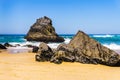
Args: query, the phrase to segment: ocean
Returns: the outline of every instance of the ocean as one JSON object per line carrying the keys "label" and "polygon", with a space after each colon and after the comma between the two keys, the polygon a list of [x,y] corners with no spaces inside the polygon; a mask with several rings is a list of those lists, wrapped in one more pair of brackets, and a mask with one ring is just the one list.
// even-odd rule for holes
{"label": "ocean", "polygon": [[[117,50],[120,49],[120,34],[89,34],[90,37],[96,40],[102,44],[103,45],[111,49]],[[20,44],[21,47],[25,45],[30,45],[39,46],[40,42],[34,42],[36,41],[29,42],[31,41],[26,41],[26,39],[24,39],[24,36],[26,35],[22,34],[6,34],[8,35],[4,34],[2,35],[0,35],[0,43],[3,44],[7,42],[13,45]],[[68,44],[72,38],[73,38],[74,34],[60,34],[60,36],[64,37],[65,41],[62,43],[64,43]],[[48,43],[49,46],[53,48],[55,48],[61,43]]]}

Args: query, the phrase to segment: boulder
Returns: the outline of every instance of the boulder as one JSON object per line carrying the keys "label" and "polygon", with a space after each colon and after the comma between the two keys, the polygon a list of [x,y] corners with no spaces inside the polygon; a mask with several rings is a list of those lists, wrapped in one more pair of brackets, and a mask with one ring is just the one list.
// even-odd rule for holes
{"label": "boulder", "polygon": [[4,45],[0,44],[0,49],[7,49]]}
{"label": "boulder", "polygon": [[4,46],[7,47],[12,47],[14,46],[8,43],[5,43]]}
{"label": "boulder", "polygon": [[33,47],[32,52],[35,53],[37,53],[39,48],[40,47],[34,46]]}
{"label": "boulder", "polygon": [[36,61],[50,61],[50,60],[53,55],[54,54],[52,50],[46,43],[42,42],[39,46],[39,49],[36,55],[35,56]]}
{"label": "boulder", "polygon": [[49,18],[45,16],[44,17],[37,19],[37,20],[31,27],[29,31],[25,37],[26,40],[27,38],[27,41],[34,41],[49,42],[63,42],[64,40],[65,39],[59,36],[58,35],[55,31],[55,29],[52,25],[52,20]]}
{"label": "boulder", "polygon": [[71,48],[65,44],[60,44],[57,49],[57,50],[53,56],[52,57],[50,61],[58,64],[62,63],[63,61],[68,62],[74,62],[75,60],[75,54],[74,56],[75,53],[73,48]]}

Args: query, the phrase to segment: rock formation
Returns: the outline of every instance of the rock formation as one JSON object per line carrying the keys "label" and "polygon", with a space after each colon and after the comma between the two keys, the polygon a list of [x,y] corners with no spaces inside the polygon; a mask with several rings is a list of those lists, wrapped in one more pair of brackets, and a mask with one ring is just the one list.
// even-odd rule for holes
{"label": "rock formation", "polygon": [[0,49],[7,49],[4,45],[0,44]]}
{"label": "rock formation", "polygon": [[50,42],[63,42],[64,40],[64,38],[58,36],[56,32],[55,33],[55,29],[52,25],[52,20],[49,18],[45,16],[42,18],[37,19],[37,20],[31,27],[29,31],[25,37],[25,39],[27,39],[29,41],[35,41]]}
{"label": "rock formation", "polygon": [[53,55],[54,54],[52,50],[47,44],[42,42],[39,46],[39,48],[38,52],[35,57],[36,61],[50,61],[50,60]]}
{"label": "rock formation", "polygon": [[115,52],[114,51],[109,49],[109,48],[106,47],[101,45],[100,43],[93,39],[88,36],[88,35],[81,31],[78,31],[78,32],[74,38],[72,39],[68,45],[74,48],[79,50],[78,53],[78,54],[82,54],[81,53],[85,55],[91,59],[96,61],[96,63],[104,64],[108,65],[112,65],[110,66],[115,65],[118,63],[119,59],[119,55]]}
{"label": "rock formation", "polygon": [[63,61],[70,62],[74,62],[75,60],[75,50],[69,46],[65,44],[60,44],[57,48],[57,50],[53,56],[52,55],[51,62],[53,62],[59,64],[63,62]]}
{"label": "rock formation", "polygon": [[[91,64],[102,64],[110,66],[117,66],[119,65],[120,67],[120,58],[119,54],[118,54],[112,50],[111,50],[106,47],[101,45],[100,43],[93,39],[88,36],[88,35],[81,31],[78,31],[78,32],[73,38],[70,42],[69,44],[60,44],[57,48],[57,50],[55,52],[51,51],[51,48],[50,51],[48,51],[48,48],[47,51],[51,53],[47,55],[50,55],[49,60],[47,60],[58,64],[59,64],[63,62],[63,61],[72,62],[77,62]],[[39,54],[44,54],[44,52],[40,52],[37,54],[41,53]],[[42,49],[44,49],[43,47]]]}

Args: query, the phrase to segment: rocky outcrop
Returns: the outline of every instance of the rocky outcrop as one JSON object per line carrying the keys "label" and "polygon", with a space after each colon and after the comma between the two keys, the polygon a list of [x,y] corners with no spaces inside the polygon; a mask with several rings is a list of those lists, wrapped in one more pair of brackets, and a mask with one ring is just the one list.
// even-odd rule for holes
{"label": "rocky outcrop", "polygon": [[0,49],[7,49],[4,45],[0,44]]}
{"label": "rocky outcrop", "polygon": [[[63,61],[72,62],[76,62],[91,64],[102,64],[110,66],[120,66],[120,58],[119,54],[118,54],[112,50],[111,50],[106,47],[101,45],[100,43],[93,39],[88,36],[88,35],[81,31],[78,31],[78,32],[70,42],[69,44],[61,44],[57,47],[56,51],[53,52],[52,49],[48,48],[48,47],[46,44],[47,48],[48,49],[42,48],[43,50],[43,53],[41,49],[38,50],[40,50],[39,54],[43,54],[48,56],[48,55],[50,56],[49,59],[45,60],[48,61],[53,62],[59,64],[63,62]],[[48,52],[46,54],[44,51],[44,50]],[[37,56],[41,57],[43,56],[39,55]],[[41,59],[38,60],[41,61]]]}
{"label": "rocky outcrop", "polygon": [[81,31],[78,31],[78,32],[75,36],[70,42],[71,43],[67,44],[75,49],[79,49],[77,50],[77,54],[82,54],[84,55],[94,62],[98,64],[103,64],[112,66],[117,64],[119,61],[119,55],[115,52],[114,51],[109,49],[109,48],[106,47],[101,45],[100,43],[93,39],[88,36],[88,35]]}
{"label": "rocky outcrop", "polygon": [[52,25],[52,20],[49,18],[45,16],[42,18],[37,19],[37,20],[31,27],[29,31],[25,37],[25,39],[27,39],[29,41],[34,41],[49,42],[63,42],[64,40],[65,39],[57,35],[57,32],[56,34],[55,29]]}

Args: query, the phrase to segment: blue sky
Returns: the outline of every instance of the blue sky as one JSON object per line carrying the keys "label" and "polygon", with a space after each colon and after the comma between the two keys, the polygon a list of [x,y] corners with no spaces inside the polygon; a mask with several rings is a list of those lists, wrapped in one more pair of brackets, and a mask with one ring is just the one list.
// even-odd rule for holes
{"label": "blue sky", "polygon": [[55,28],[57,33],[62,34],[75,34],[78,30],[82,30],[89,34],[102,34],[100,33],[107,34],[120,34],[120,0],[0,0],[0,34],[26,34],[30,27],[36,20],[37,19],[41,17],[46,16],[50,17],[53,21],[53,25]]}

